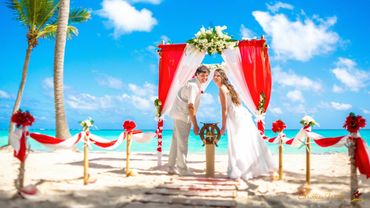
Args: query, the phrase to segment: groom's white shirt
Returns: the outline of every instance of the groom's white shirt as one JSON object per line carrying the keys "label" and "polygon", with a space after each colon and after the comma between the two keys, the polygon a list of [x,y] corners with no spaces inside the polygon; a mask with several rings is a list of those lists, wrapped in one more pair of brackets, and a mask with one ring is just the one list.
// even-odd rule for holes
{"label": "groom's white shirt", "polygon": [[173,119],[175,119],[183,121],[187,123],[190,123],[189,111],[188,106],[190,103],[194,105],[195,111],[197,111],[200,102],[201,88],[201,84],[198,79],[194,78],[190,80],[179,90],[174,103],[169,113],[169,116]]}

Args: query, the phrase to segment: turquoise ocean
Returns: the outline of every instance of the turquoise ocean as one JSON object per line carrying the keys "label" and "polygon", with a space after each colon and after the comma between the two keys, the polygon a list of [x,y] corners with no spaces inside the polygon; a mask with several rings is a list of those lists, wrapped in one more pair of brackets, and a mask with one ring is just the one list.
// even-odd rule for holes
{"label": "turquoise ocean", "polygon": [[[131,151],[136,152],[156,152],[157,142],[157,137],[148,143],[133,143],[131,147]],[[189,153],[204,153],[205,146],[204,148],[199,137],[191,133],[189,139]],[[120,130],[91,130],[92,133],[107,139],[112,140],[116,139],[122,131]],[[313,143],[312,146],[312,153],[320,154],[340,152],[347,152],[347,148],[343,147],[339,148],[322,148]],[[335,137],[349,134],[346,130],[314,130],[314,132],[327,137]],[[172,130],[163,130],[163,153],[166,154],[169,152],[172,135]],[[216,149],[216,154],[227,154],[227,137],[225,133],[221,138]],[[39,151],[51,151],[32,139],[29,139],[29,144],[32,150]],[[305,154],[305,148],[298,149],[286,145],[284,148],[284,153],[293,154]],[[125,151],[125,143],[124,143],[114,150],[106,150],[92,145],[91,151]],[[7,130],[0,130],[0,146],[7,144]],[[360,130],[360,133],[368,145],[370,142],[370,129]],[[55,130],[41,130],[31,129],[30,132],[35,132],[52,136],[55,136]],[[273,154],[278,153],[278,145],[265,142]],[[299,130],[285,130],[284,133],[289,137],[294,137]],[[277,135],[270,130],[266,130],[265,134],[271,138]],[[71,130],[72,135],[79,133],[79,130]],[[82,150],[82,143],[78,143],[77,147]],[[154,130],[144,130],[144,132],[154,132]]]}

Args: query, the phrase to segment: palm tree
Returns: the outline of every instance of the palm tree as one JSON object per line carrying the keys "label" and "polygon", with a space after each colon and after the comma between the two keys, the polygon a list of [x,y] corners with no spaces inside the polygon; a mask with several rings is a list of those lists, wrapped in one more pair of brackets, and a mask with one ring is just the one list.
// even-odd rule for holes
{"label": "palm tree", "polygon": [[64,107],[63,81],[64,61],[67,30],[69,14],[70,6],[70,0],[60,0],[60,7],[56,40],[54,56],[54,97],[55,103],[56,125],[56,137],[61,138],[67,139],[66,138],[70,137],[70,133],[66,119]]}
{"label": "palm tree", "polygon": [[[27,76],[31,53],[34,48],[38,45],[38,38],[55,38],[57,27],[57,20],[59,8],[59,2],[54,0],[7,0],[6,4],[13,12],[17,20],[27,28],[27,48],[22,73],[22,77],[17,96],[13,109],[13,113],[19,109],[25,85]],[[83,9],[76,9],[71,11],[69,19],[69,23],[78,22],[83,22],[88,20],[90,16],[89,10]],[[78,34],[77,28],[69,25],[67,28],[67,35],[70,39]],[[14,129],[14,125],[10,122],[9,129],[10,134]]]}

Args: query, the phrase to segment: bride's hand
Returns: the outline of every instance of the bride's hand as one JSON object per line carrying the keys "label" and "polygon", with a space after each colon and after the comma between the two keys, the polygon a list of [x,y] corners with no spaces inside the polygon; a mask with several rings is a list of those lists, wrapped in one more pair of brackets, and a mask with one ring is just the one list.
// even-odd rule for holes
{"label": "bride's hand", "polygon": [[193,129],[193,131],[195,135],[199,135],[199,127],[198,126],[194,126]]}
{"label": "bride's hand", "polygon": [[220,131],[221,135],[223,135],[225,133],[226,129],[225,127],[222,127]]}

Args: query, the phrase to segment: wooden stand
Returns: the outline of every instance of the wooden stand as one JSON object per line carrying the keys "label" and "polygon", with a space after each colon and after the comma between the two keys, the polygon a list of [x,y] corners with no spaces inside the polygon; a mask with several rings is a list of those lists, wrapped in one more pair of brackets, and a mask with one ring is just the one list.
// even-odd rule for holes
{"label": "wooden stand", "polygon": [[132,170],[130,170],[130,151],[131,137],[131,133],[129,133],[127,134],[126,149],[126,175],[127,177],[135,175],[134,174]]}
{"label": "wooden stand", "polygon": [[305,184],[304,184],[298,188],[298,192],[299,194],[304,196],[308,195],[311,191],[312,190],[310,184],[310,154],[311,150],[310,145],[310,138],[307,137],[306,142],[306,180]]}
{"label": "wooden stand", "polygon": [[[88,170],[89,166],[88,159],[88,146],[87,141],[88,143],[87,139],[88,140],[87,136],[85,134],[84,139],[84,166],[83,177],[83,181],[84,185],[87,185],[88,183],[89,177]],[[86,134],[89,132],[87,130]]]}
{"label": "wooden stand", "polygon": [[221,137],[220,130],[217,125],[217,123],[202,123],[204,124],[200,131],[200,135],[201,139],[206,147],[206,173],[206,177],[214,177],[215,173],[215,146],[217,146],[217,143]]}
{"label": "wooden stand", "polygon": [[283,178],[283,143],[281,138],[280,137],[279,146],[279,171],[278,169],[279,175],[279,180],[282,180]]}
{"label": "wooden stand", "polygon": [[355,164],[355,154],[356,144],[356,140],[350,140],[348,150],[349,148],[350,166],[351,172],[350,189],[351,205],[354,207],[358,207],[357,200],[354,195],[358,190],[358,183],[357,170]]}
{"label": "wooden stand", "polygon": [[311,138],[307,137],[306,144],[306,183],[309,188],[310,186],[310,151],[311,153],[310,144],[310,139]]}
{"label": "wooden stand", "polygon": [[18,192],[18,194],[22,190],[24,186],[25,170],[25,161],[24,161],[20,162],[18,177],[16,181],[15,180],[15,185]]}
{"label": "wooden stand", "polygon": [[209,177],[214,177],[215,173],[215,145],[213,144],[206,144],[206,176]]}

